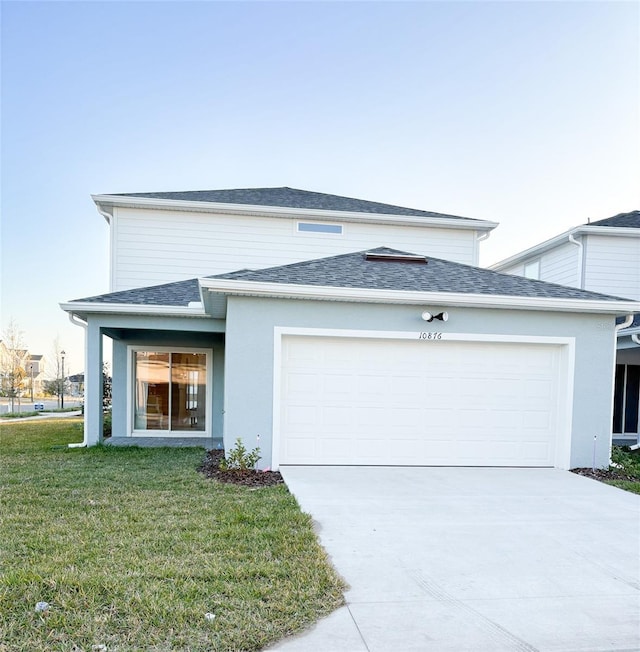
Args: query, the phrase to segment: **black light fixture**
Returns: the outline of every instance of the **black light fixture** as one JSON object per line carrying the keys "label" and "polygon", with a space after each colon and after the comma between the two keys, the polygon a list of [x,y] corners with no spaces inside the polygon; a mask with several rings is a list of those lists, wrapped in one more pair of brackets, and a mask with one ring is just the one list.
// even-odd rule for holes
{"label": "black light fixture", "polygon": [[431,322],[435,319],[445,322],[448,321],[448,313],[445,311],[439,313],[435,315],[427,311],[424,311],[421,316],[424,321]]}

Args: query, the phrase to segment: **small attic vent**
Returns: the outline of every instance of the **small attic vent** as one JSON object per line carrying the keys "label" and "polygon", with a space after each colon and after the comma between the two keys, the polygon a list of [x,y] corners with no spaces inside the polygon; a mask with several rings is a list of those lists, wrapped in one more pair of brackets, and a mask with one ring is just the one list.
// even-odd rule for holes
{"label": "small attic vent", "polygon": [[427,264],[427,257],[417,255],[396,253],[392,254],[387,253],[367,252],[365,255],[365,261],[392,262]]}

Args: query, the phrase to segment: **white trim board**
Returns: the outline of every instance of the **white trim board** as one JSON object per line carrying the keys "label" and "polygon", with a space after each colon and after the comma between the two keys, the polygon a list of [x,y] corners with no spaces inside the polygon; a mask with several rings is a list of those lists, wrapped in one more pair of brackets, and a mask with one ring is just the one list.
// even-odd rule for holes
{"label": "white trim board", "polygon": [[280,408],[282,397],[282,339],[286,336],[299,336],[384,339],[425,341],[425,346],[437,346],[439,341],[514,343],[549,345],[556,345],[560,347],[559,390],[557,400],[559,426],[555,453],[554,466],[565,470],[570,468],[575,362],[575,337],[538,336],[499,334],[467,333],[442,333],[442,338],[426,341],[420,334],[433,331],[381,331],[350,329],[336,329],[289,327],[274,327],[273,369],[272,442],[271,468],[276,471],[279,467],[281,432]]}
{"label": "white trim board", "polygon": [[434,292],[325,286],[319,286],[223,279],[199,278],[199,283],[203,289],[216,293],[242,296],[356,302],[365,303],[389,303],[394,304],[460,306],[567,312],[600,313],[619,315],[640,312],[640,301],[534,297],[486,294],[475,294],[448,292]]}
{"label": "white trim board", "polygon": [[448,228],[481,231],[490,231],[498,226],[498,222],[456,216],[448,217],[434,217],[418,215],[399,215],[391,213],[372,213],[319,209],[312,209],[229,203],[137,197],[109,195],[91,195],[102,215],[111,208],[119,206],[134,208],[184,211],[265,216],[269,217],[313,219],[320,221],[346,221],[370,223],[381,223],[399,225],[428,226],[440,226]]}

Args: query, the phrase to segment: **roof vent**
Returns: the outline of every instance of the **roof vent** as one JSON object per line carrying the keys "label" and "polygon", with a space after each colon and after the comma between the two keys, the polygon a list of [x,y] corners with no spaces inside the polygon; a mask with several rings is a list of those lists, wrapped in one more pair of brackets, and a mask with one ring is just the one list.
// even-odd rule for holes
{"label": "roof vent", "polygon": [[415,263],[422,264],[427,264],[427,258],[423,256],[411,254],[395,253],[389,253],[367,252],[365,255],[365,261],[390,262]]}

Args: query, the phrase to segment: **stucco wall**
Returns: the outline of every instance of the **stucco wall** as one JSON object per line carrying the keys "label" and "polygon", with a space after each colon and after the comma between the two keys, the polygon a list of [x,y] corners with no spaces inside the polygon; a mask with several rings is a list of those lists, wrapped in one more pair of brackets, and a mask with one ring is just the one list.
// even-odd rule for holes
{"label": "stucco wall", "polygon": [[[422,311],[428,309],[438,312],[433,306],[409,306],[277,300],[230,297],[228,303],[225,360],[225,445],[228,449],[239,435],[250,448],[259,445],[262,453],[261,467],[270,466],[273,416],[273,387],[274,327],[340,328],[391,331],[425,331],[425,324],[420,317]],[[447,333],[502,334],[575,338],[575,366],[570,467],[590,466],[593,460],[594,439],[596,435],[596,464],[604,467],[609,461],[612,412],[612,385],[614,362],[614,316],[511,310],[496,310],[447,307],[450,317],[447,323],[438,322],[438,330]]]}

